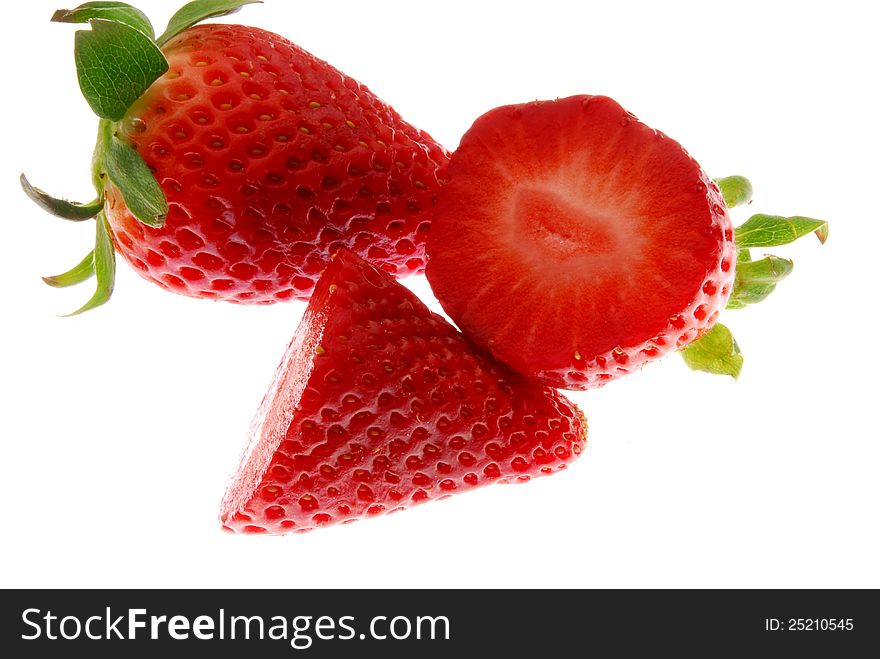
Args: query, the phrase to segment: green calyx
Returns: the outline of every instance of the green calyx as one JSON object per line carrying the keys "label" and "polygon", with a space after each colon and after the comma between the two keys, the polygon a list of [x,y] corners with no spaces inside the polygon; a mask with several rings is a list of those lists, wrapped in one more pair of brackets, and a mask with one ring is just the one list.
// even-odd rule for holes
{"label": "green calyx", "polygon": [[23,173],[20,177],[20,184],[26,195],[33,201],[46,211],[58,217],[74,221],[84,221],[95,217],[103,208],[103,199],[99,198],[87,204],[82,204],[52,197],[47,193],[31,185]]}
{"label": "green calyx", "polygon": [[[823,245],[828,237],[828,222],[801,216],[788,217],[760,214],[755,214],[735,230],[737,257],[733,286],[726,309],[741,309],[765,300],[793,270],[792,260],[770,255],[757,260],[752,259],[751,249],[786,245],[813,232]],[[726,326],[716,323],[709,331],[679,352],[690,369],[738,378],[743,364],[743,358],[732,334]],[[732,176],[715,180],[729,209],[752,202],[752,184],[743,176]]]}
{"label": "green calyx", "polygon": [[680,353],[686,364],[692,369],[720,375],[727,375],[737,379],[742,368],[743,359],[738,346],[729,329],[721,323],[717,323],[698,340],[683,348]]}
{"label": "green calyx", "polygon": [[115,125],[103,119],[100,123],[98,145],[95,152],[93,167],[95,177],[100,183],[105,175],[120,192],[129,211],[145,225],[158,228],[163,226],[168,210],[167,201],[161,188],[147,165],[135,149],[121,138],[115,129]]}
{"label": "green calyx", "polygon": [[118,121],[124,117],[128,109],[149,87],[155,80],[167,71],[168,63],[156,44],[146,35],[123,23],[94,18],[88,21],[92,29],[78,31],[75,36],[75,57],[80,87],[84,97],[96,115],[104,119]]}
{"label": "green calyx", "polygon": [[753,191],[752,184],[746,177],[737,175],[721,178],[715,180],[721,192],[726,204],[730,208],[747,204],[751,202]]}
{"label": "green calyx", "polygon": [[57,10],[50,20],[54,22],[77,23],[87,23],[93,19],[105,20],[113,23],[127,26],[147,36],[152,41],[154,37],[154,31],[152,25],[146,15],[136,8],[121,2],[88,2],[72,10]]}
{"label": "green calyx", "polygon": [[186,29],[206,19],[225,16],[237,12],[243,5],[259,3],[263,0],[196,0],[185,5],[174,14],[170,20],[165,32],[156,39],[157,44],[161,46]]}
{"label": "green calyx", "polygon": [[104,304],[113,293],[115,274],[115,255],[109,223],[104,211],[106,186],[110,185],[121,194],[127,208],[143,224],[156,228],[163,226],[169,208],[165,195],[148,166],[136,150],[122,135],[118,125],[133,105],[168,68],[168,63],[160,47],[179,34],[202,20],[227,15],[260,0],[196,0],[185,5],[172,16],[165,31],[156,39],[153,26],[143,12],[123,2],[105,1],[87,2],[74,9],[56,11],[51,18],[52,22],[88,24],[90,29],[76,31],[74,53],[79,85],[85,99],[99,119],[98,138],[92,162],[92,178],[95,188],[95,199],[88,203],[78,203],[54,197],[32,185],[22,173],[20,183],[26,195],[47,212],[67,220],[80,221],[96,219],[95,248],[70,271],[42,279],[52,287],[66,287],[81,283],[95,277],[97,285],[95,293],[86,304],[70,315],[75,315]]}

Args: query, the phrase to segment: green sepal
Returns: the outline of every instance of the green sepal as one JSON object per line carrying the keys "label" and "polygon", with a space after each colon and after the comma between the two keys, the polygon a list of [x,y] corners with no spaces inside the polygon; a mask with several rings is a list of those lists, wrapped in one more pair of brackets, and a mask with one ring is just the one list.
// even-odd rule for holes
{"label": "green sepal", "polygon": [[87,303],[67,316],[74,316],[88,311],[104,304],[110,299],[114,288],[115,280],[115,254],[106,217],[103,212],[96,217],[96,239],[93,254],[94,271],[97,282],[96,291]]}
{"label": "green sepal", "polygon": [[122,2],[101,1],[97,2],[87,2],[72,10],[58,9],[52,16],[51,21],[69,23],[86,23],[95,18],[121,23],[129,26],[142,33],[151,39],[154,39],[154,29],[147,16],[137,8]]}
{"label": "green sepal", "polygon": [[715,179],[716,184],[719,186],[726,205],[730,208],[750,203],[752,198],[753,190],[751,182],[747,178],[737,175]]}
{"label": "green sepal", "polygon": [[94,217],[103,209],[103,200],[99,198],[87,204],[81,204],[53,197],[42,190],[31,185],[24,174],[20,174],[20,185],[29,198],[46,211],[61,218],[73,221],[83,221]]}
{"label": "green sepal", "polygon": [[42,278],[45,283],[52,287],[61,288],[72,286],[83,282],[87,280],[95,274],[94,263],[94,249],[78,264],[68,271],[61,274]]}
{"label": "green sepal", "polygon": [[758,214],[753,216],[742,225],[736,229],[735,236],[736,243],[739,248],[764,247],[777,246],[787,244],[813,232],[823,244],[828,236],[828,225],[827,221],[798,216],[787,217]]}
{"label": "green sepal", "polygon": [[763,259],[738,263],[732,292],[727,308],[742,308],[747,305],[761,302],[775,290],[776,284],[788,276],[793,271],[793,261],[775,256],[768,256]]}
{"label": "green sepal", "polygon": [[744,361],[738,346],[729,329],[720,323],[716,323],[706,334],[683,349],[680,353],[687,366],[694,370],[720,375],[727,375],[735,379],[739,377]]}
{"label": "green sepal", "polygon": [[168,69],[168,62],[153,40],[140,31],[123,23],[110,20],[93,18],[89,20],[92,30],[79,30],[75,36],[75,58],[80,88],[89,105],[99,117],[114,120],[121,120],[131,105]]}
{"label": "green sepal", "polygon": [[161,46],[186,29],[205,19],[224,16],[238,11],[242,6],[261,2],[261,0],[195,0],[185,5],[172,16],[164,33],[156,39],[156,43]]}
{"label": "green sepal", "polygon": [[102,170],[122,195],[126,206],[133,215],[146,225],[153,227],[163,227],[168,211],[167,200],[153,173],[138,152],[128,144],[117,137],[109,123],[105,122],[101,129],[103,149],[100,166]]}

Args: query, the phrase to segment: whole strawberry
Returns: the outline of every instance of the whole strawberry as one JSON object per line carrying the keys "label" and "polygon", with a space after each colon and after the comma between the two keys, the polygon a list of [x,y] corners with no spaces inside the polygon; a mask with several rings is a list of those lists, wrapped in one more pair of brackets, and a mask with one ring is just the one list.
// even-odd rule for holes
{"label": "whole strawberry", "polygon": [[[56,14],[55,20],[92,23],[92,31],[77,32],[77,61],[83,93],[102,119],[94,167],[98,199],[84,207],[51,198],[22,181],[30,195],[58,214],[98,215],[99,234],[90,269],[99,275],[100,304],[112,289],[112,274],[100,265],[113,258],[108,242],[144,277],[169,290],[194,297],[250,303],[309,298],[319,275],[334,252],[345,246],[397,277],[419,272],[425,267],[424,247],[438,185],[437,170],[447,162],[447,152],[423,132],[411,126],[367,88],[277,34],[238,25],[189,26],[200,18],[219,15],[216,2],[199,0],[182,9],[155,43],[147,19],[133,8],[84,6]],[[108,108],[101,91],[108,83],[88,79],[102,65],[113,78],[117,63],[100,49],[125,45],[131,60],[120,68],[152,70],[142,91]],[[67,273],[48,282],[65,286],[83,278]],[[131,74],[110,81],[124,88]],[[225,9],[235,9],[245,2],[228,2]],[[85,262],[76,267],[83,276],[89,268]],[[88,59],[97,50],[96,63]]]}
{"label": "whole strawberry", "polygon": [[221,520],[226,531],[278,534],[296,532],[386,513],[497,482],[519,483],[562,469],[580,454],[585,444],[586,422],[573,404],[551,388],[532,383],[480,353],[449,323],[427,309],[413,293],[352,253],[341,250],[328,267],[252,424],[250,441],[222,503]]}

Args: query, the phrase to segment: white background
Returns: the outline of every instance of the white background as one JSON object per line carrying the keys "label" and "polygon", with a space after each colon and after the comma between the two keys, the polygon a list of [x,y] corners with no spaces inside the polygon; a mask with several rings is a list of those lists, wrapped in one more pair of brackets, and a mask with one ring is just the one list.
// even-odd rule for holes
{"label": "white background", "polygon": [[[0,532],[0,586],[233,587],[880,587],[878,508],[877,356],[878,132],[876,13],[864,2],[443,2],[310,2],[271,0],[228,19],[275,30],[365,83],[451,149],[476,116],[496,105],[582,93],[605,93],[686,146],[711,175],[746,174],[757,190],[751,209],[734,211],[737,224],[753,212],[809,215],[831,220],[831,238],[823,248],[812,238],[774,252],[795,258],[795,272],[764,305],[724,314],[747,359],[740,382],[691,372],[674,356],[601,390],[572,395],[591,421],[588,451],[567,472],[522,486],[495,486],[393,516],[286,538],[230,536],[221,532],[215,516],[227,476],[237,463],[248,424],[305,305],[248,308],[177,297],[141,280],[121,262],[114,299],[103,308],[73,319],[58,318],[90,296],[89,286],[59,292],[43,285],[39,277],[68,269],[90,249],[93,227],[55,220],[30,203],[16,186],[20,171],[52,193],[86,201],[90,192],[88,166],[96,121],[77,91],[72,55],[73,27],[48,23],[55,1],[19,2],[2,41],[2,268],[0,488],[5,516]],[[140,2],[161,31],[177,2]],[[436,308],[423,278],[407,282]]]}

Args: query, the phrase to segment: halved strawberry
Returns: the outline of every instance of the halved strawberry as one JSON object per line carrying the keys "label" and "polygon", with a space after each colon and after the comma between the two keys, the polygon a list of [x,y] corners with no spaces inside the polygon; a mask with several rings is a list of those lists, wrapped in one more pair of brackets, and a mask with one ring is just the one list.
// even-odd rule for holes
{"label": "halved strawberry", "polygon": [[429,240],[427,277],[443,307],[469,337],[500,360],[527,375],[559,387],[577,389],[593,387],[633,370],[647,361],[688,344],[711,327],[730,293],[736,259],[733,228],[719,189],[679,144],[640,122],[612,99],[599,96],[577,96],[559,100],[501,107],[482,115],[464,136],[448,167],[448,184],[441,189]]}
{"label": "halved strawberry", "polygon": [[346,249],[334,257],[318,284],[301,323],[252,424],[249,445],[223,499],[221,517],[225,530],[248,533],[278,533],[296,532],[385,513],[496,482],[522,482],[563,469],[584,447],[587,424],[575,406],[551,388],[532,383],[476,350],[454,327],[424,306],[413,293]]}

